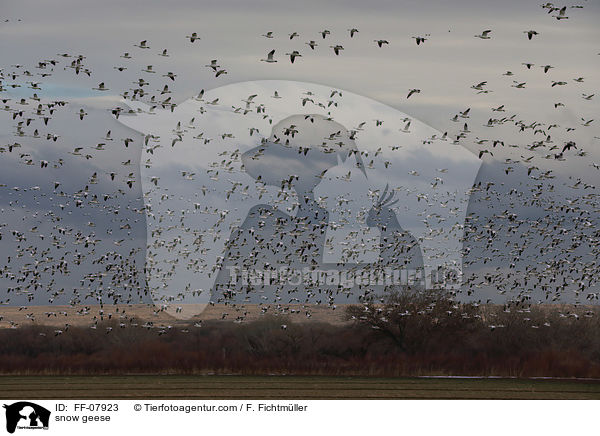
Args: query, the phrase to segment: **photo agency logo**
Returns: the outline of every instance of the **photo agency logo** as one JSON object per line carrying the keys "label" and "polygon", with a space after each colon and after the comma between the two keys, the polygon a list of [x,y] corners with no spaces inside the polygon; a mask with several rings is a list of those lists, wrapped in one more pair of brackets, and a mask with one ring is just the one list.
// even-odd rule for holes
{"label": "photo agency logo", "polygon": [[6,419],[6,429],[8,433],[14,433],[16,429],[23,430],[33,430],[42,429],[47,430],[49,427],[49,423],[51,412],[45,408],[35,403],[23,401],[4,406]]}
{"label": "photo agency logo", "polygon": [[482,162],[461,145],[452,143],[444,134],[402,112],[371,99],[331,87],[292,81],[251,81],[224,86],[198,95],[174,107],[158,109],[133,100],[124,102],[133,109],[118,120],[144,136],[141,172],[147,218],[146,274],[153,301],[178,318],[186,319],[200,313],[209,302],[338,304],[367,301],[390,290],[409,287],[459,289],[462,269],[462,236],[470,190]]}

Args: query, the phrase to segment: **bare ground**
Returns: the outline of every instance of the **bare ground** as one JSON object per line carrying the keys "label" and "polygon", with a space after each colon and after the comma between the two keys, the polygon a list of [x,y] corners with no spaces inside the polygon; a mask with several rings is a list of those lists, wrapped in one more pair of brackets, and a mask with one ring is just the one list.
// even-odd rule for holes
{"label": "bare ground", "polygon": [[135,376],[0,376],[0,398],[59,399],[237,399],[412,399],[600,399],[600,380],[545,380],[523,379],[398,378],[287,376],[211,376],[139,375]]}
{"label": "bare ground", "polygon": [[247,323],[267,314],[298,323],[311,321],[316,322],[324,322],[336,325],[344,324],[344,306],[339,306],[335,309],[326,306],[295,304],[264,304],[226,305],[222,304],[208,305],[201,314],[194,316],[188,320],[179,320],[157,306],[139,304],[137,305],[86,305],[70,306],[28,306],[23,308],[8,306],[0,306],[0,328],[9,328],[13,326],[40,325],[63,327],[67,324],[71,326],[90,326],[97,320],[117,319],[126,321],[132,318],[137,319],[139,323],[150,321],[156,326],[167,325],[179,325],[202,320],[216,320],[229,322],[242,319]]}

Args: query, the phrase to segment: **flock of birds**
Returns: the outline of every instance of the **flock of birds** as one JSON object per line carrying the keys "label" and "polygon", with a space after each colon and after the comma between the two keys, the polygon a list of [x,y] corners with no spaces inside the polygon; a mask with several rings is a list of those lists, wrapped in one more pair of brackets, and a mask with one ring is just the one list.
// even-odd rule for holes
{"label": "flock of birds", "polygon": [[[5,165],[25,165],[44,174],[37,179],[49,185],[9,186],[0,177],[0,194],[4,198],[1,216],[12,217],[10,223],[0,223],[0,240],[15,249],[2,249],[0,275],[9,286],[1,304],[10,305],[24,297],[29,303],[45,292],[48,305],[66,299],[79,307],[76,314],[83,315],[93,312],[90,302],[132,304],[148,300],[143,259],[146,247],[134,242],[133,228],[142,224],[146,210],[140,199],[132,199],[131,191],[140,183],[133,158],[121,161],[110,171],[94,170],[82,185],[73,190],[65,178],[58,180],[57,174],[68,174],[80,159],[89,165],[113,147],[128,148],[139,141],[131,136],[115,138],[110,127],[94,146],[73,145],[69,155],[42,159],[27,143],[33,139],[51,144],[66,140],[61,132],[53,129],[53,121],[74,104],[40,96],[44,83],[58,69],[90,77],[95,74],[81,54],[61,53],[30,66],[18,65],[0,69],[0,95],[2,113],[12,121],[12,139],[0,145],[0,152]],[[492,156],[500,149],[516,149],[521,159],[506,158],[497,162],[507,178],[524,171],[529,182],[521,191],[513,187],[507,192],[497,179],[479,183],[472,189],[475,202],[500,204],[505,210],[492,216],[470,214],[465,225],[465,265],[489,264],[494,266],[463,279],[469,294],[492,285],[500,294],[513,293],[512,300],[525,304],[531,303],[531,293],[538,290],[545,294],[545,301],[559,301],[573,287],[578,302],[597,303],[600,249],[597,217],[600,212],[596,187],[576,177],[561,185],[554,184],[557,173],[543,163],[565,161],[569,156],[586,158],[587,151],[575,140],[555,141],[553,135],[560,130],[562,137],[576,130],[593,129],[595,119],[581,116],[578,124],[560,125],[524,120],[503,105],[491,108],[492,115],[484,126],[491,129],[507,127],[527,138],[520,144],[511,144],[500,138],[471,138],[470,107],[448,117],[458,126],[455,130],[423,139],[424,146],[435,141],[448,141],[459,144],[472,140],[479,146],[478,157]],[[153,112],[156,108],[173,110],[178,106],[171,96],[178,76],[175,72],[158,73],[153,65],[145,65],[133,88],[119,92],[123,99],[145,102]],[[304,42],[310,52],[325,43],[335,56],[342,56],[349,44],[329,43],[332,32],[324,28],[316,37]],[[268,116],[268,108],[253,101],[256,95],[251,95],[232,110],[243,115],[252,112]],[[584,6],[558,6],[548,2],[541,7],[557,21],[569,20],[568,10]],[[146,156],[142,156],[142,164],[151,165],[145,158],[160,146],[160,139],[147,134],[141,138]],[[65,289],[60,278],[75,274],[81,265],[87,265],[77,288]],[[132,45],[133,49],[119,56],[126,62],[135,58],[135,51],[156,50],[147,39]],[[93,216],[108,215],[112,223],[103,236],[98,236]],[[187,127],[193,127],[196,119],[177,123],[171,146],[176,147]],[[545,211],[545,218],[532,222],[518,211],[532,206]],[[211,59],[205,66],[218,78],[229,73],[218,59]],[[280,298],[261,303],[263,312],[280,310],[287,304]],[[586,82],[584,77],[576,77],[569,80],[553,80],[548,89]],[[431,44],[432,34],[411,35],[417,46]],[[284,54],[294,65],[307,54],[294,49]],[[279,62],[276,50],[272,49],[258,61],[270,64]],[[386,126],[409,134],[412,120],[404,119],[396,126]],[[525,41],[544,37],[543,33],[532,29],[523,29]],[[240,154],[223,156],[217,167],[224,167],[241,158]],[[470,87],[480,95],[491,92],[485,80]],[[77,108],[73,121],[84,121],[90,116],[89,109]],[[117,309],[121,328],[132,326],[132,318]],[[183,253],[175,240],[167,242],[187,260],[198,263],[189,252]],[[384,50],[394,41],[375,38],[372,48]],[[91,89],[100,93],[117,93],[103,81]],[[117,105],[109,112],[115,117],[136,111]],[[247,312],[242,303],[235,302],[237,321],[242,322]],[[494,30],[486,29],[473,37],[487,41],[494,37]],[[202,39],[198,31],[185,36],[189,44],[201,44]],[[32,95],[27,98],[14,97],[14,91],[24,87],[31,89]],[[347,28],[349,42],[362,37],[359,28]],[[337,104],[335,97],[340,92],[333,89],[329,101],[318,103],[325,108]],[[148,322],[142,327],[155,329],[162,335],[170,328]],[[90,328],[96,328],[99,321],[113,317],[100,310]],[[88,217],[87,223],[73,223],[70,217],[73,213]],[[212,140],[198,131],[194,139],[205,146]],[[36,317],[26,304],[19,307],[32,322]],[[406,98],[417,98],[422,89],[408,88]],[[167,81],[155,90],[151,89],[151,77]],[[206,105],[218,105],[219,101],[204,101],[202,92],[195,98]],[[565,193],[566,202],[554,201],[554,192]],[[581,92],[581,99],[594,100],[595,92]],[[528,83],[515,80],[511,87],[525,89]],[[302,105],[317,102],[308,91]],[[66,313],[47,311],[45,317],[66,316]],[[301,37],[295,30],[283,38],[293,40]],[[539,66],[545,75],[555,66],[547,64]],[[161,48],[156,56],[170,57],[168,49]],[[261,36],[269,40],[278,36],[269,30]],[[68,330],[70,324],[65,322],[65,327],[54,331],[57,336]],[[117,65],[113,68],[120,73],[133,67]],[[112,186],[112,191],[99,192],[96,186]],[[381,128],[380,120],[366,120],[361,124],[372,123]],[[193,180],[194,173],[183,173],[181,178]],[[524,258],[533,259],[533,265],[521,265]],[[589,162],[589,167],[600,171],[600,164]],[[103,238],[110,238],[112,248],[103,244]],[[553,108],[558,110],[565,105],[556,101]],[[536,65],[528,62],[522,65],[530,70]],[[316,304],[336,305],[324,299]],[[160,182],[157,177],[150,181],[157,187]],[[306,303],[291,298],[287,303]],[[310,317],[310,306],[306,305],[306,316]],[[507,71],[502,75],[510,77],[515,73]],[[536,255],[543,259],[535,266]],[[17,322],[6,320],[16,329]],[[369,156],[362,156],[368,166]],[[21,204],[31,204],[25,211]],[[154,232],[168,231],[157,227]],[[272,98],[281,98],[276,91]]]}

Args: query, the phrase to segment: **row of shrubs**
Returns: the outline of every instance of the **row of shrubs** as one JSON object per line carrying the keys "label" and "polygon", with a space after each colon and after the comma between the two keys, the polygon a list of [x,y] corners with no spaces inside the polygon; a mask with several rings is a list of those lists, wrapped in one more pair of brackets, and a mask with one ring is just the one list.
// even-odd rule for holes
{"label": "row of shrubs", "polygon": [[95,329],[74,326],[57,336],[53,327],[34,325],[0,331],[0,374],[119,374],[152,373],[203,374],[209,373],[246,374],[365,375],[378,376],[450,375],[580,377],[600,378],[600,323],[597,309],[586,308],[503,306],[482,306],[458,304],[445,295],[417,292],[402,292],[389,297],[384,303],[346,307],[347,325],[305,322],[294,323],[281,317],[266,316],[260,320],[239,324],[232,322],[205,322],[202,327],[184,326],[162,330],[129,325],[123,329],[115,322],[108,322]]}

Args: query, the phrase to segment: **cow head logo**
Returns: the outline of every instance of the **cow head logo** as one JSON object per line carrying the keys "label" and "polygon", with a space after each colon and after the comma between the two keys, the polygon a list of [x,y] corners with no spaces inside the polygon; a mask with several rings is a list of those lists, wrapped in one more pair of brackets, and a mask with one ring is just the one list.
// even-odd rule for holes
{"label": "cow head logo", "polygon": [[49,421],[51,412],[45,408],[32,402],[21,401],[8,405],[4,405],[6,417],[6,428],[9,433],[14,433],[17,428],[26,428],[31,429],[42,428],[47,429],[49,425]]}

